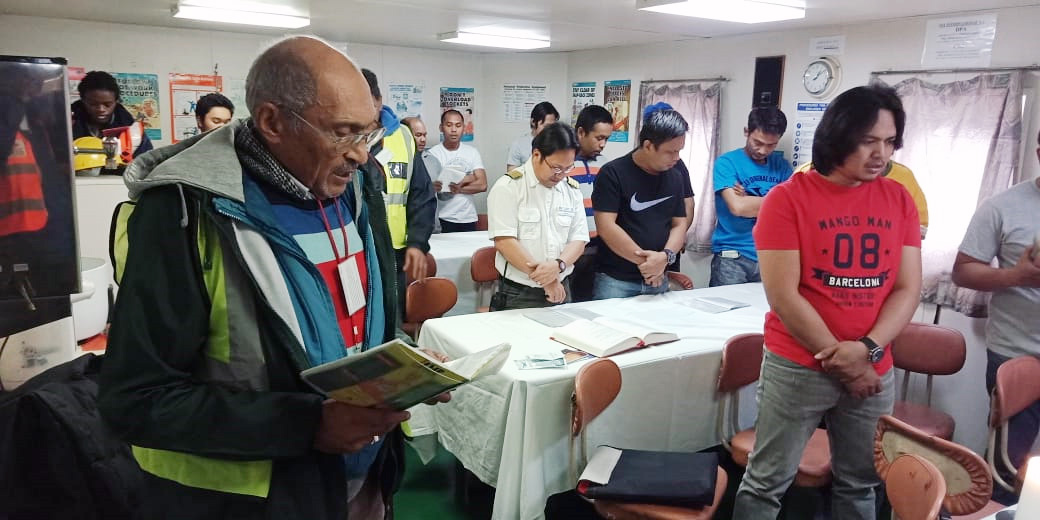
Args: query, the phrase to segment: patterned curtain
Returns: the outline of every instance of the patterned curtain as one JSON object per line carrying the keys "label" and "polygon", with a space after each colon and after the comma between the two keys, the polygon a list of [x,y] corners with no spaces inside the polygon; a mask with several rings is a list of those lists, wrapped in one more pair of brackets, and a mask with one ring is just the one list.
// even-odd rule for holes
{"label": "patterned curtain", "polygon": [[644,107],[659,102],[667,102],[684,117],[689,125],[685,147],[681,153],[681,158],[689,169],[695,204],[693,223],[687,233],[686,252],[711,254],[711,236],[715,226],[714,196],[712,186],[712,165],[718,151],[721,99],[721,83],[717,81],[705,82],[676,80],[672,81],[643,81],[640,88],[637,132],[642,124],[642,112]]}
{"label": "patterned curtain", "polygon": [[950,278],[953,262],[964,233],[975,210],[983,200],[1008,188],[1017,176],[1022,128],[1022,80],[1020,72],[980,75],[968,80],[934,84],[913,77],[895,84],[907,114],[903,147],[893,158],[912,169],[927,198],[930,219],[927,237],[922,244],[923,274],[922,301],[947,306],[972,317],[985,317],[989,294],[954,286]]}

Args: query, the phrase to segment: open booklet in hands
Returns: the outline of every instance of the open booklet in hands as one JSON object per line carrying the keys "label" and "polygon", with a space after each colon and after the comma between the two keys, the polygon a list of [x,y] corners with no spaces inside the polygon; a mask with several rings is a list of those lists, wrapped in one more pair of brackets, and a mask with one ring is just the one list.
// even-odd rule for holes
{"label": "open booklet in hands", "polygon": [[307,383],[335,400],[356,406],[388,408],[396,410],[404,410],[428,400],[442,393],[485,376],[497,373],[509,357],[510,344],[505,343],[444,363],[439,362],[430,356],[396,339],[367,351],[304,370],[300,375]]}
{"label": "open booklet in hands", "polygon": [[636,348],[670,342],[678,340],[678,334],[656,331],[638,323],[612,317],[601,316],[591,320],[579,319],[553,330],[550,338],[598,357],[604,357]]}

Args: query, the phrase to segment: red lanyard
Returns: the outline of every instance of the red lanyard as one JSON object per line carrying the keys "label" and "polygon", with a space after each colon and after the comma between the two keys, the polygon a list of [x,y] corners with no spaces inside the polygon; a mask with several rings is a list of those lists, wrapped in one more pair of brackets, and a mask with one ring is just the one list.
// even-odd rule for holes
{"label": "red lanyard", "polygon": [[[320,200],[316,199],[327,234],[338,265],[343,261],[340,256],[332,234],[331,227],[325,213],[324,208]],[[340,228],[343,235],[343,239],[345,251],[345,257],[349,250],[347,236],[345,229],[346,225],[339,209],[338,199],[333,199],[334,204],[333,206],[340,224]]]}

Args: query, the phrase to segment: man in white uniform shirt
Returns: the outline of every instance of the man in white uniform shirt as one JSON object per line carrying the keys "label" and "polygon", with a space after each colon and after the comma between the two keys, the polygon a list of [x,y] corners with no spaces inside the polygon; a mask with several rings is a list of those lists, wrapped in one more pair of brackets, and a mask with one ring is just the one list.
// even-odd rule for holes
{"label": "man in white uniform shirt", "polygon": [[491,310],[544,307],[570,301],[569,279],[575,262],[582,253],[589,237],[582,196],[577,184],[566,175],[574,168],[575,155],[579,147],[574,131],[567,124],[555,123],[545,127],[534,139],[532,156],[522,165],[497,180],[488,197],[489,219],[489,236],[496,242],[496,267],[499,273],[499,289],[491,301]]}
{"label": "man in white uniform shirt", "polygon": [[[442,113],[440,128],[443,136],[441,143],[429,149],[429,154],[437,160],[442,168],[438,177],[434,182],[434,188],[441,202],[438,214],[441,229],[443,233],[472,231],[476,231],[477,215],[473,195],[487,190],[486,172],[479,153],[474,147],[461,143],[464,129],[463,115],[457,110],[451,109]],[[465,174],[461,179],[449,178],[455,172],[460,172]],[[446,182],[448,189],[443,188]]]}

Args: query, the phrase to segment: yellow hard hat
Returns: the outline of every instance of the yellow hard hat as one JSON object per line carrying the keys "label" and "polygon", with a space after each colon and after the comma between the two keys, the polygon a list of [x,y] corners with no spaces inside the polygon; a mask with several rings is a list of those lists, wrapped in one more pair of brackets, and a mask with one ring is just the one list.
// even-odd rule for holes
{"label": "yellow hard hat", "polygon": [[74,168],[77,173],[89,175],[98,175],[101,168],[105,166],[106,158],[101,138],[88,136],[79,138],[74,141]]}

